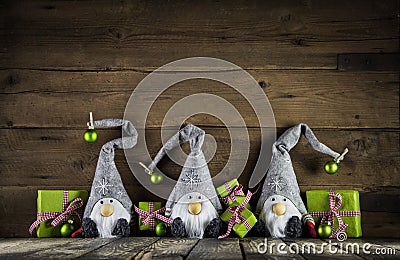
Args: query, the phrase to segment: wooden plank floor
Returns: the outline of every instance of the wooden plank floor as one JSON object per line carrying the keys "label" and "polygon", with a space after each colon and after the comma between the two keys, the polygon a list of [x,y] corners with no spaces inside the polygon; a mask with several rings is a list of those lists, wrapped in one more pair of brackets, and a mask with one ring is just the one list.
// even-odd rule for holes
{"label": "wooden plank floor", "polygon": [[283,239],[247,238],[243,239],[231,238],[221,240],[215,239],[184,239],[149,237],[131,237],[127,238],[95,239],[66,239],[62,238],[52,239],[20,239],[16,238],[0,239],[0,259],[43,258],[56,258],[69,259],[73,258],[92,259],[150,259],[154,258],[163,259],[277,259],[285,258],[298,259],[316,259],[322,256],[329,259],[400,259],[400,240],[389,239],[391,240],[378,239],[374,240],[358,239],[349,239],[344,242],[333,240],[307,239]]}

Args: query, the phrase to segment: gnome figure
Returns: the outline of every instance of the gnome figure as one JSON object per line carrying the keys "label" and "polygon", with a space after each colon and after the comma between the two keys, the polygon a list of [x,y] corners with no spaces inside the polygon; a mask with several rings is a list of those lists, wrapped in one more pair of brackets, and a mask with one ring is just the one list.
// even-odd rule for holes
{"label": "gnome figure", "polygon": [[153,161],[148,167],[152,172],[157,164],[166,153],[166,151],[174,148],[185,142],[189,141],[191,151],[187,158],[183,167],[179,178],[166,203],[166,216],[172,218],[171,232],[173,236],[178,237],[200,238],[207,237],[218,237],[222,224],[218,213],[222,208],[215,190],[205,158],[201,148],[204,140],[205,132],[201,129],[193,125],[189,124],[169,139],[158,153]]}
{"label": "gnome figure", "polygon": [[302,236],[303,229],[312,237],[316,237],[315,224],[312,217],[308,214],[305,206],[300,196],[300,191],[290,157],[289,152],[298,142],[303,132],[313,149],[331,156],[337,158],[340,154],[332,150],[325,145],[319,142],[309,127],[305,124],[299,124],[287,130],[274,144],[272,148],[272,158],[257,206],[256,211],[259,215],[260,220],[257,228],[261,234],[266,236],[270,235],[275,238],[293,237],[294,238]]}
{"label": "gnome figure", "polygon": [[94,178],[88,202],[86,206],[82,223],[82,233],[84,237],[97,237],[106,238],[118,236],[129,236],[130,232],[130,228],[129,224],[131,220],[131,211],[132,203],[122,183],[121,178],[114,161],[114,152],[115,148],[124,149],[132,148],[137,143],[137,133],[131,122],[119,119],[107,119],[94,122],[94,126],[110,127],[117,126],[121,126],[124,133],[124,137],[113,140],[103,145],[100,153]]}

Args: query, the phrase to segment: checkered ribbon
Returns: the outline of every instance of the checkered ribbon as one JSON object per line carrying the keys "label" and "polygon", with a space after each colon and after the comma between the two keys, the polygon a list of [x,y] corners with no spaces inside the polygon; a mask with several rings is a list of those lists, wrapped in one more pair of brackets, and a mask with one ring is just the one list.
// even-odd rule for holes
{"label": "checkered ribbon", "polygon": [[232,215],[229,220],[228,223],[228,228],[225,234],[218,237],[219,239],[227,237],[231,232],[232,228],[235,224],[239,224],[242,222],[245,226],[248,231],[250,231],[252,227],[248,222],[246,218],[240,215],[244,209],[245,211],[245,207],[248,202],[249,202],[252,195],[252,194],[249,190],[244,201],[238,206],[233,206],[228,208],[227,211],[231,213],[232,213]]}
{"label": "checkered ribbon", "polygon": [[225,205],[229,205],[230,201],[234,202],[235,200],[236,202],[236,196],[245,196],[244,192],[243,191],[243,186],[241,185],[239,185],[235,187],[232,189],[229,184],[228,182],[224,184],[224,185],[229,195],[225,197],[220,199]]}
{"label": "checkered ribbon", "polygon": [[146,225],[149,224],[149,229],[154,232],[155,226],[155,219],[158,219],[162,221],[167,224],[172,224],[173,220],[169,218],[162,215],[161,214],[165,212],[165,207],[159,209],[155,211],[154,210],[154,204],[151,202],[149,202],[149,212],[146,211],[139,208],[134,205],[135,212],[139,213],[139,218],[142,219],[142,224]]}
{"label": "checkered ribbon", "polygon": [[83,200],[79,197],[74,199],[69,205],[68,202],[68,191],[64,191],[63,194],[63,205],[62,212],[37,212],[37,216],[40,217],[39,219],[32,223],[32,224],[29,229],[31,236],[33,232],[36,227],[41,223],[45,221],[53,219],[51,223],[51,225],[55,227],[56,226],[61,222],[65,222],[68,216],[76,215],[80,219],[82,218],[76,210],[81,207],[83,206]]}
{"label": "checkered ribbon", "polygon": [[[341,217],[345,217],[349,216],[351,217],[358,216],[362,215],[360,211],[338,211],[342,204],[342,197],[339,193],[335,193],[334,190],[330,190],[329,194],[330,210],[327,212],[309,212],[309,214],[315,217],[322,217],[321,222],[321,223],[325,223],[329,221],[333,231],[330,237],[331,238],[337,238],[338,233],[345,232],[345,231],[348,226],[348,224],[344,223]],[[338,229],[334,231],[334,218],[336,217],[338,221]],[[336,198],[337,200],[338,198],[337,203],[336,202]]]}

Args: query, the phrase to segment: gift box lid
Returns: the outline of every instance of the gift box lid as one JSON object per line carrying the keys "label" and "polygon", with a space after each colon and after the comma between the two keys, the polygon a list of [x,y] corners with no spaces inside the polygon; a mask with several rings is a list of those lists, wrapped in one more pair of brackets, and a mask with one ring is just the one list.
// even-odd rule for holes
{"label": "gift box lid", "polygon": [[[329,190],[312,190],[306,191],[307,203],[307,207],[309,211],[325,211],[329,210]],[[334,190],[335,193],[339,193],[342,197],[342,204],[338,211],[360,211],[359,192],[355,190]]]}
{"label": "gift box lid", "polygon": [[223,198],[229,195],[228,190],[226,188],[225,184],[226,184],[232,189],[239,185],[239,183],[237,179],[232,179],[232,180],[216,188],[218,195],[222,198]]}
{"label": "gift box lid", "polygon": [[[61,212],[63,208],[63,198],[64,190],[38,190],[37,204],[37,208],[38,212]],[[85,203],[88,199],[88,191],[84,190],[68,190],[68,203],[69,203],[76,198],[80,197]],[[85,207],[83,205],[82,209]]]}

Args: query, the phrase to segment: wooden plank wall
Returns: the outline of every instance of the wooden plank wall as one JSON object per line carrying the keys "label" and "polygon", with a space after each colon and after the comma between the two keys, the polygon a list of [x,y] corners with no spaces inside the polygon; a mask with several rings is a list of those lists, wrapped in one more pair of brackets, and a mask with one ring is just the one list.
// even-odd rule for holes
{"label": "wooden plank wall", "polygon": [[[103,130],[97,143],[90,145],[81,140],[89,110],[98,118],[122,118],[126,103],[136,85],[155,68],[177,59],[198,56],[208,56],[224,59],[243,67],[258,81],[262,82],[275,114],[279,134],[292,125],[303,122],[311,126],[320,140],[339,151],[348,146],[350,152],[337,175],[330,176],[323,173],[322,168],[327,158],[311,149],[304,140],[293,150],[292,155],[301,191],[318,188],[356,189],[361,192],[362,219],[365,237],[400,237],[400,220],[399,87],[399,1],[311,1],[147,1],[40,1],[0,1],[0,236],[28,236],[27,228],[35,218],[37,189],[90,189],[99,150],[103,143],[120,135],[120,131],[116,129]],[[257,119],[242,97],[228,87],[205,80],[193,80],[177,84],[164,93],[153,108],[148,119],[150,154],[155,155],[161,144],[159,128],[165,113],[172,104],[188,94],[206,92],[221,96],[237,107],[250,129],[251,148],[249,161],[239,181],[246,184],[256,159],[260,141]],[[221,122],[213,118],[199,115],[190,118],[190,122],[201,126],[218,141],[217,154],[208,166],[214,174],[223,168],[229,155],[230,141]],[[145,190],[132,175],[122,152],[117,151],[116,162],[130,196],[135,201],[160,200]],[[165,160],[160,167],[171,176],[176,178],[181,168]]]}

